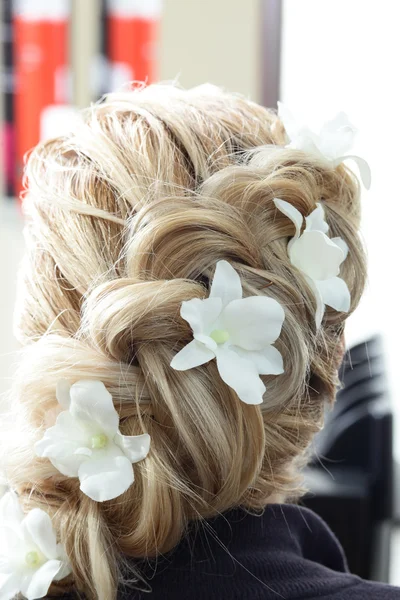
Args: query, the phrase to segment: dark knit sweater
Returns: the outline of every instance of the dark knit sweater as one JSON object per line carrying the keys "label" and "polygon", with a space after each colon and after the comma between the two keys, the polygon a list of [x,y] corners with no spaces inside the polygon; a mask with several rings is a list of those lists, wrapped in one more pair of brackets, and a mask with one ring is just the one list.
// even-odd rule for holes
{"label": "dark knit sweater", "polygon": [[309,510],[293,505],[270,505],[261,517],[249,515],[240,510],[235,510],[205,522],[202,526],[193,527],[187,536],[174,551],[152,563],[141,565],[152,591],[148,593],[125,589],[120,598],[126,600],[310,600],[318,599],[331,600],[385,600],[400,599],[400,588],[365,581],[348,573],[345,557],[337,540],[324,522]]}

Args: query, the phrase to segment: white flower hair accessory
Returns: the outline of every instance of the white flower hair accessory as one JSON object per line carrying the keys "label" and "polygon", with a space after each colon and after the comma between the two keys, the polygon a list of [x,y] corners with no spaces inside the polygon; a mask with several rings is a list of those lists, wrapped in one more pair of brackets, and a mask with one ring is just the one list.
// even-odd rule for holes
{"label": "white flower hair accessory", "polygon": [[297,122],[291,113],[283,103],[278,102],[278,115],[284,126],[289,142],[285,147],[301,150],[314,155],[320,160],[324,162],[334,169],[345,160],[350,159],[354,160],[358,166],[361,179],[365,187],[369,190],[371,183],[371,174],[369,165],[365,160],[358,156],[346,154],[352,147],[357,130],[349,121],[347,115],[341,111],[335,118],[325,123],[318,134],[314,132],[308,127]]}
{"label": "white flower hair accessory", "polygon": [[272,345],[279,336],[285,316],[282,307],[276,300],[262,296],[242,297],[242,288],[239,275],[227,261],[222,260],[217,263],[209,297],[205,299],[196,298],[182,303],[180,314],[191,326],[194,339],[175,355],[170,366],[177,370],[187,370],[201,365],[216,358],[218,371],[223,381],[234,390],[242,401],[248,404],[262,404],[265,386],[259,375],[277,375],[284,372],[282,357],[279,351]]}
{"label": "white flower hair accessory", "polygon": [[42,439],[35,444],[36,454],[41,457],[47,457],[58,470],[67,477],[79,477],[81,491],[95,501],[101,502],[113,499],[125,492],[135,480],[132,464],[142,460],[148,455],[150,444],[150,436],[146,434],[135,436],[123,436],[119,430],[119,416],[113,405],[112,397],[101,381],[82,380],[70,385],[65,379],[58,382],[56,394],[58,401],[65,410],[58,415],[55,425],[47,429]]}
{"label": "white flower hair accessory", "polygon": [[320,327],[325,310],[325,304],[339,312],[349,312],[351,300],[349,290],[345,281],[338,276],[340,272],[340,266],[346,258],[348,253],[348,247],[345,241],[339,237],[331,239],[326,235],[329,229],[322,206],[319,202],[316,209],[305,219],[306,226],[302,234],[303,217],[299,211],[289,203],[276,197],[273,202],[279,210],[295,224],[295,234],[288,244],[288,254],[292,265],[301,271],[315,294],[317,305],[315,321],[318,329]]}
{"label": "white flower hair accessory", "polygon": [[12,492],[7,492],[0,501],[0,600],[11,600],[20,592],[29,600],[41,599],[46,595],[53,580],[58,581],[68,576],[71,572],[71,567],[63,546],[57,542],[55,533],[49,515],[41,509],[35,508],[25,515],[19,504],[16,494]]}

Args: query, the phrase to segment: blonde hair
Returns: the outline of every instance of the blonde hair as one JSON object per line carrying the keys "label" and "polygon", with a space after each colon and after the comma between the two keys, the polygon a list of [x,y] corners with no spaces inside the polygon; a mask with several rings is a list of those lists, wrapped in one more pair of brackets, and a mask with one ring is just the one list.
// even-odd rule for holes
{"label": "blonde hair", "polygon": [[[350,250],[340,272],[351,292],[351,312],[357,306],[365,281],[365,260],[357,231],[359,223],[359,187],[356,178],[343,165],[332,171],[301,152],[288,149],[271,154],[267,145],[285,143],[284,130],[276,114],[240,96],[206,85],[185,91],[176,86],[159,84],[111,94],[84,112],[82,123],[68,136],[43,143],[31,153],[26,170],[28,189],[25,199],[27,253],[21,274],[16,331],[26,348],[11,396],[17,415],[16,447],[7,449],[7,476],[27,506],[38,506],[49,512],[73,565],[73,584],[91,600],[115,599],[126,558],[154,557],[171,549],[179,542],[189,522],[212,516],[239,505],[251,509],[261,509],[273,498],[295,499],[302,493],[300,469],[314,434],[321,427],[325,403],[334,399],[342,348],[343,323],[347,315],[328,309],[320,332],[315,329],[315,298],[306,281],[288,260],[287,242],[294,232],[292,223],[273,206],[274,196],[286,200],[307,216],[322,199],[331,235],[343,237]],[[227,259],[240,274],[245,296],[265,294],[283,304],[286,316],[277,347],[284,357],[284,375],[264,377],[267,389],[263,406],[246,406],[220,378],[214,361],[183,373],[169,368],[174,354],[191,339],[191,329],[180,315],[181,301],[205,297],[217,260]],[[95,503],[79,491],[79,480],[62,476],[47,459],[36,458],[32,446],[54,422],[59,409],[54,392],[59,379],[94,379],[103,381],[113,397],[125,436],[149,432],[152,441],[149,456],[135,466],[135,482],[123,496],[105,503]]]}

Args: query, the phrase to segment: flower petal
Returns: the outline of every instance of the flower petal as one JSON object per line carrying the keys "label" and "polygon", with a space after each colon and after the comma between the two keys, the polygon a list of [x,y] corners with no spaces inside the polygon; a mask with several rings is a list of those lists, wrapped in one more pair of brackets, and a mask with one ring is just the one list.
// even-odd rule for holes
{"label": "flower petal", "polygon": [[55,575],[54,580],[59,581],[70,575],[72,571],[72,567],[65,550],[64,546],[63,547],[61,543],[57,544],[58,559],[62,562],[59,572]]}
{"label": "flower petal", "polygon": [[32,575],[26,576],[25,577],[21,586],[20,589],[23,595],[29,600],[34,600],[42,598],[46,595],[52,582],[62,567],[61,561],[57,560],[50,560],[45,563],[37,570],[33,571]]}
{"label": "flower petal", "polygon": [[85,446],[90,437],[92,429],[94,433],[97,429],[95,423],[91,426],[72,415],[69,411],[63,411],[57,416],[56,423],[53,427],[48,429],[47,432],[53,429],[53,435],[61,438],[65,441],[73,442],[77,446]]}
{"label": "flower petal", "polygon": [[314,294],[316,302],[316,311],[315,318],[316,328],[319,329],[322,323],[322,321],[325,311],[325,304],[323,300],[320,292],[314,280],[308,277],[306,277],[307,282],[309,286],[312,290]]}
{"label": "flower petal", "polygon": [[343,251],[324,234],[319,231],[308,231],[303,233],[299,239],[297,239],[291,247],[289,252],[291,263],[309,277],[315,280],[322,280],[337,276],[340,270],[340,265],[344,259]]}
{"label": "flower petal", "polygon": [[325,304],[340,312],[347,312],[350,310],[351,300],[350,292],[346,283],[344,280],[338,277],[334,277],[323,281],[315,281],[315,284],[318,289]]}
{"label": "flower petal", "polygon": [[329,159],[320,151],[319,146],[319,139],[317,135],[308,128],[304,128],[292,139],[290,143],[287,147],[292,149],[299,150],[311,156],[315,159],[326,165],[330,163]]}
{"label": "flower petal", "polygon": [[1,498],[0,503],[0,523],[17,532],[20,530],[20,525],[25,516],[20,505],[18,500],[18,496],[13,492],[9,491]]}
{"label": "flower petal", "polygon": [[170,364],[173,369],[181,371],[187,370],[201,365],[215,358],[215,353],[200,342],[194,340],[185,346],[175,355]]}
{"label": "flower petal", "polygon": [[141,461],[148,455],[150,447],[150,437],[147,433],[135,436],[124,436],[118,432],[114,439],[114,443],[121,449],[129,460],[133,463]]}
{"label": "flower petal", "polygon": [[50,461],[57,470],[64,475],[68,477],[77,477],[81,464],[87,460],[87,457],[81,454],[75,454],[64,458],[58,459],[48,457]]}
{"label": "flower petal", "polygon": [[306,225],[305,231],[320,231],[323,233],[327,233],[329,229],[329,225],[325,220],[325,215],[324,210],[321,204],[317,202],[317,208],[312,211],[309,216],[305,217]]}
{"label": "flower petal", "polygon": [[101,381],[87,380],[83,380],[72,384],[70,393],[71,397],[70,412],[72,416],[82,421],[86,421],[98,424],[99,428],[105,433],[111,437],[117,433],[119,425],[119,416],[114,406],[111,395]]}
{"label": "flower petal", "polygon": [[335,167],[337,166],[346,160],[350,159],[354,161],[357,165],[359,169],[360,177],[363,184],[366,189],[369,190],[371,186],[371,170],[366,160],[358,156],[354,155],[347,155],[345,156],[340,156],[335,162]]}
{"label": "flower petal", "polygon": [[77,454],[78,449],[89,445],[90,434],[89,430],[86,430],[83,423],[71,415],[67,410],[58,415],[56,425],[47,429],[42,439],[35,443],[35,452],[38,456],[49,458],[52,463],[62,474],[72,477],[77,477],[79,468],[82,462],[86,457],[81,454]]}
{"label": "flower petal", "polygon": [[82,447],[77,449],[76,449],[73,454],[78,455],[82,455],[87,457],[91,457],[93,454],[93,450],[92,450],[87,447]]}
{"label": "flower petal", "polygon": [[209,335],[201,334],[194,334],[194,336],[195,340],[196,340],[202,344],[207,348],[215,353],[216,347],[217,349],[217,344]]}
{"label": "flower petal", "polygon": [[223,311],[220,318],[224,328],[229,332],[231,344],[241,347],[247,350],[260,350],[273,342],[279,337],[285,316],[282,306],[276,300],[262,296],[255,296],[231,302]]}
{"label": "flower petal", "polygon": [[[1,581],[5,580],[6,576],[7,576],[11,575],[14,571],[13,566],[11,563],[10,559],[7,554],[7,557],[3,556],[7,553],[7,549],[5,549],[2,545],[2,555],[0,555],[0,589],[1,587]],[[1,544],[2,540],[0,537],[0,542]]]}
{"label": "flower petal", "polygon": [[281,353],[274,346],[270,345],[259,351],[251,351],[245,350],[236,346],[230,348],[241,357],[251,361],[255,366],[259,374],[268,375],[278,375],[284,373],[283,361]]}
{"label": "flower petal", "polygon": [[344,260],[343,258],[344,261],[347,257],[349,249],[347,243],[343,239],[339,237],[334,237],[336,238],[331,238],[331,241],[337,245],[342,251],[344,255]]}
{"label": "flower petal", "polygon": [[18,530],[17,530],[4,523],[0,527],[0,573],[8,573],[13,571],[13,567],[12,567],[14,560],[19,560],[19,558],[24,551],[25,545],[21,535],[20,526]]}
{"label": "flower petal", "polygon": [[98,460],[89,460],[82,464],[79,470],[80,490],[94,501],[101,502],[113,499],[124,493],[132,484],[134,480],[134,474],[132,465],[129,459],[124,456],[116,456],[112,457],[105,457]]}
{"label": "flower petal", "polygon": [[69,381],[65,379],[62,379],[58,381],[56,388],[56,397],[60,405],[66,410],[68,410],[70,405],[70,391],[71,385]]}
{"label": "flower petal", "polygon": [[218,347],[217,360],[217,365],[220,376],[225,383],[235,391],[241,401],[253,405],[262,403],[263,399],[263,394],[266,388],[259,376],[256,366],[250,361],[241,357],[231,349]]}
{"label": "flower petal", "polygon": [[274,198],[274,203],[277,209],[279,210],[294,223],[295,227],[295,234],[293,239],[298,239],[300,235],[301,228],[303,223],[303,217],[301,213],[293,206],[289,203],[283,200],[278,198]]}
{"label": "flower petal", "polygon": [[213,325],[218,318],[222,309],[222,302],[221,298],[211,298],[201,299],[195,298],[191,300],[182,302],[181,310],[180,313],[182,318],[188,322],[191,327],[194,334],[197,335],[210,333]]}
{"label": "flower petal", "polygon": [[44,437],[35,444],[35,451],[38,456],[45,457],[63,458],[69,456],[75,452],[78,448],[87,446],[90,438],[90,434],[85,428],[82,422],[74,418],[67,410],[58,415],[56,424],[45,431]]}
{"label": "flower petal", "polygon": [[296,120],[294,116],[284,103],[278,101],[277,105],[278,107],[278,115],[285,129],[287,135],[290,140],[296,137],[302,127],[298,125],[300,124]]}
{"label": "flower petal", "polygon": [[25,516],[19,503],[18,496],[12,491],[8,491],[2,498],[0,502],[0,551],[2,562],[0,572],[8,572],[7,563],[12,561],[20,555],[21,549],[23,552],[23,542],[21,534],[21,524]]}
{"label": "flower petal", "polygon": [[104,448],[92,450],[91,449],[79,448],[71,455],[56,457],[57,458],[49,457],[49,459],[55,468],[68,477],[79,477],[79,470],[82,464],[90,460],[97,460],[109,456],[122,456],[122,451],[114,442],[109,441],[108,445]]}
{"label": "flower petal", "polygon": [[21,579],[20,575],[16,573],[13,573],[0,578],[0,600],[9,600],[13,598],[20,592]]}
{"label": "flower petal", "polygon": [[38,547],[42,554],[48,559],[54,559],[58,558],[56,536],[52,524],[50,516],[45,512],[38,508],[34,508],[26,515],[21,525],[22,534],[28,546],[30,542],[31,542]]}
{"label": "flower petal", "polygon": [[217,262],[213,280],[211,287],[209,298],[220,298],[222,301],[222,305],[225,306],[231,301],[241,299],[242,297],[242,289],[240,277],[233,267],[225,259]]}
{"label": "flower petal", "polygon": [[52,436],[53,432],[48,430],[43,438],[35,444],[35,451],[38,456],[43,457],[47,457],[56,469],[66,476],[71,477],[77,477],[79,468],[82,463],[86,458],[85,454],[76,454],[77,444],[64,439],[58,439]]}
{"label": "flower petal", "polygon": [[347,152],[352,147],[357,130],[350,122],[347,116],[344,112],[341,112],[332,119],[326,122],[322,127],[319,136],[320,140],[319,145],[320,151],[328,158],[335,159],[342,154]]}

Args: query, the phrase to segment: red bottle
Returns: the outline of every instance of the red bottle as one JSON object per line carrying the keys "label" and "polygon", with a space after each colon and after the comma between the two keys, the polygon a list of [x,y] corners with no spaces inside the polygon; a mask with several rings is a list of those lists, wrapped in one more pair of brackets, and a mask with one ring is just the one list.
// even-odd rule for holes
{"label": "red bottle", "polygon": [[49,105],[66,103],[68,99],[67,80],[68,46],[68,31],[70,12],[70,0],[16,0],[14,4],[14,41],[15,83],[16,170],[17,192],[21,190],[21,180],[25,153],[40,141],[40,123],[42,111]]}
{"label": "red bottle", "polygon": [[107,22],[108,56],[111,66],[111,77],[110,88],[115,89],[129,81],[143,81],[148,84],[156,80],[158,76],[157,45],[159,35],[162,1],[158,0],[107,0]]}

